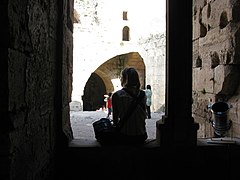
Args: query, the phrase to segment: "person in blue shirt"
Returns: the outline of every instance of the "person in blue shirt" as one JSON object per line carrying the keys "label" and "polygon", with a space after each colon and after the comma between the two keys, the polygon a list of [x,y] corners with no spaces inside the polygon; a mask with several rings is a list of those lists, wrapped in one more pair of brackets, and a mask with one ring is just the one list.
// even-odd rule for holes
{"label": "person in blue shirt", "polygon": [[151,119],[151,112],[152,98],[152,92],[151,87],[152,86],[148,85],[147,84],[145,92],[146,96],[146,103],[147,117],[149,119]]}

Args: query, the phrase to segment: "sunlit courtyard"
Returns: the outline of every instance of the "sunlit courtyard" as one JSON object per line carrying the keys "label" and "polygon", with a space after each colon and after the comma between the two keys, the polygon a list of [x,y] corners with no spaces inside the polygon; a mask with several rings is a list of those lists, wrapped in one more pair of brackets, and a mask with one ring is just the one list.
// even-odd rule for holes
{"label": "sunlit courtyard", "polygon": [[[73,132],[74,139],[95,139],[94,135],[94,131],[92,125],[93,122],[103,117],[106,117],[107,115],[107,111],[104,111],[100,110],[98,111],[72,111],[70,112],[71,120],[71,124]],[[150,119],[146,119],[146,126],[148,135],[148,139],[155,139],[156,137],[156,121],[160,120],[163,114],[164,113],[152,113],[152,118]]]}

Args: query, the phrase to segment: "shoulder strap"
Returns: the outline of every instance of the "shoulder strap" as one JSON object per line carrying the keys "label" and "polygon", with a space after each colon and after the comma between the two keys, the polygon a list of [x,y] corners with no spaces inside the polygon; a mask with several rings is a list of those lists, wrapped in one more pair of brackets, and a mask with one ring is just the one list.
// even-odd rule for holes
{"label": "shoulder strap", "polygon": [[[126,121],[132,114],[135,109],[139,103],[143,98],[145,96],[145,92],[144,91],[140,91],[139,95],[137,97],[132,103],[129,108],[127,112],[124,116],[119,122],[117,125],[118,130],[119,129],[123,126],[124,122],[126,122]],[[133,96],[127,91],[125,90],[127,89],[122,89],[125,91],[130,95]]]}

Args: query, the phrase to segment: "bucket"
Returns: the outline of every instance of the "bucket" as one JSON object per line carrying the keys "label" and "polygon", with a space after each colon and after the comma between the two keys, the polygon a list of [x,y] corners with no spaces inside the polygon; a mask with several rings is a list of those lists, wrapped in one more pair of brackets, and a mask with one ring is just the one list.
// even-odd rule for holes
{"label": "bucket", "polygon": [[213,114],[213,118],[212,125],[214,129],[216,134],[219,136],[225,136],[226,132],[230,129],[231,125],[231,121],[229,121],[228,117],[228,113],[230,108],[228,104],[224,102],[216,102],[211,106],[211,110]]}

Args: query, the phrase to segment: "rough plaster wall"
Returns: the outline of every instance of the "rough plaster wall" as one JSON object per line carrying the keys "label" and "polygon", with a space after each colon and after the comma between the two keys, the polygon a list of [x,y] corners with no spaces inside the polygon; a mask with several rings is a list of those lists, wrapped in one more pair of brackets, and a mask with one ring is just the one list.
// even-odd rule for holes
{"label": "rough plaster wall", "polygon": [[[64,99],[60,97],[56,97],[58,79],[63,79],[63,83],[66,87],[65,93],[71,92],[71,87],[69,91],[69,82],[71,72],[66,72],[71,66],[72,51],[71,42],[72,35],[71,31],[66,35],[64,43],[60,47],[67,50],[65,59],[65,63],[62,68],[63,74],[65,78],[58,77],[59,63],[61,66],[61,59],[57,59],[59,53],[64,51],[57,45],[59,41],[58,14],[59,1],[55,0],[49,1],[24,0],[20,1],[12,0],[7,2],[5,1],[0,4],[1,9],[7,9],[4,14],[5,29],[5,34],[8,39],[1,44],[1,50],[6,50],[7,54],[1,61],[7,63],[1,63],[1,68],[6,68],[2,73],[0,78],[8,77],[7,92],[2,90],[1,97],[1,109],[7,108],[8,114],[7,118],[1,111],[1,115],[7,123],[1,124],[1,143],[1,147],[9,148],[5,151],[1,151],[1,177],[8,179],[35,179],[45,179],[50,175],[53,168],[53,156],[56,146],[56,125],[58,120],[61,125],[61,119],[57,119],[56,115],[62,112],[56,112],[56,107],[55,103],[65,102],[64,110],[69,111],[66,107],[68,105],[70,94]],[[59,16],[64,17],[71,12],[71,5],[64,4],[65,10],[65,16]],[[67,20],[65,26],[68,30],[71,23]],[[8,105],[2,101],[2,100],[8,98]],[[3,85],[6,85],[6,78],[5,79]]]}
{"label": "rough plaster wall", "polygon": [[196,0],[193,4],[193,114],[195,121],[200,124],[200,128],[198,132],[198,137],[213,137],[213,129],[211,125],[208,121],[212,114],[207,107],[212,104],[222,99],[233,107],[229,109],[228,117],[233,123],[232,127],[228,134],[228,136],[240,137],[239,119],[240,113],[239,91],[240,69],[240,63],[239,48],[240,38],[239,34],[240,28],[240,21],[239,23],[240,15],[239,10],[240,4],[240,0],[224,0],[212,1]]}

